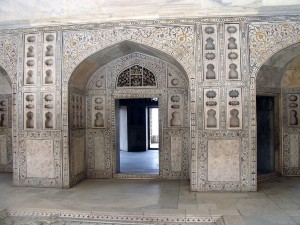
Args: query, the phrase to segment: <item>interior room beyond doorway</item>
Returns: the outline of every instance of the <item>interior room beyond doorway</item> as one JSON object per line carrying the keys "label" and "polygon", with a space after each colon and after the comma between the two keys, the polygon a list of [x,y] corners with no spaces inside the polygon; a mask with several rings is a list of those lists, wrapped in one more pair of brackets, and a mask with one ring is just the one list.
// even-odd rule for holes
{"label": "interior room beyond doorway", "polygon": [[136,174],[159,174],[159,119],[158,98],[141,98],[139,99],[117,99],[116,104],[117,128],[118,143],[116,151],[117,173]]}

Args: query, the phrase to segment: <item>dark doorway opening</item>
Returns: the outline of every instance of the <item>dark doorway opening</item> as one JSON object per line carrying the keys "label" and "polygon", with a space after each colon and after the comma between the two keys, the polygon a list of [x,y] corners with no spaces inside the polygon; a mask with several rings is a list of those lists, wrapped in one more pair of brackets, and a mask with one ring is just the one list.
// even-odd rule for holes
{"label": "dark doorway opening", "polygon": [[257,114],[257,173],[260,180],[273,177],[279,175],[279,141],[279,127],[277,102],[276,97],[272,96],[256,96]]}
{"label": "dark doorway opening", "polygon": [[158,98],[140,98],[138,99],[116,99],[116,121],[117,133],[116,164],[117,162],[116,171],[117,173],[140,174],[159,174],[159,121]]}

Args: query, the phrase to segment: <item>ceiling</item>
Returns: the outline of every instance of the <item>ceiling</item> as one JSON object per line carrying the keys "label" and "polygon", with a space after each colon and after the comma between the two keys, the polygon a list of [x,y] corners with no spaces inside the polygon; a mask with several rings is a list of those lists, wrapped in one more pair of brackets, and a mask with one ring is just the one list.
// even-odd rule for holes
{"label": "ceiling", "polygon": [[33,0],[0,0],[0,28],[11,28],[59,24],[102,22],[125,20],[140,20],[151,19],[174,18],[187,18],[219,16],[236,16],[259,15],[298,15],[300,7],[300,0],[204,0],[152,0],[148,1],[142,0],[53,0],[49,1]]}

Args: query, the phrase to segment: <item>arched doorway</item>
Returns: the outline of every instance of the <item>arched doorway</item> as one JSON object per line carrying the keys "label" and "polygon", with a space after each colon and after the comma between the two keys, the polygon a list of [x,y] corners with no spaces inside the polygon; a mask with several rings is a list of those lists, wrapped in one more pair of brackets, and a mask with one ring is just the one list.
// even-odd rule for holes
{"label": "arched doorway", "polygon": [[298,118],[300,111],[299,112],[300,74],[300,44],[298,43],[284,49],[276,53],[268,60],[264,64],[260,69],[257,75],[256,84],[256,91],[257,95],[256,100],[257,124],[257,164],[258,180],[265,179],[281,175],[300,175],[300,164],[299,125]]}
{"label": "arched doorway", "polygon": [[[86,178],[107,178],[118,177],[143,178],[151,177],[173,179],[189,179],[189,111],[188,79],[186,75],[178,63],[164,53],[148,47],[126,41],[119,44],[98,52],[82,62],[72,74],[69,84],[69,129],[70,151],[70,180],[71,186]],[[158,174],[140,173],[124,173],[120,172],[118,161],[119,141],[119,124],[118,116],[120,101],[133,99],[140,102],[146,99],[158,99],[159,121],[159,170]]]}
{"label": "arched doorway", "polygon": [[8,75],[5,70],[0,67],[0,172],[13,172],[13,166],[12,145],[12,85]]}

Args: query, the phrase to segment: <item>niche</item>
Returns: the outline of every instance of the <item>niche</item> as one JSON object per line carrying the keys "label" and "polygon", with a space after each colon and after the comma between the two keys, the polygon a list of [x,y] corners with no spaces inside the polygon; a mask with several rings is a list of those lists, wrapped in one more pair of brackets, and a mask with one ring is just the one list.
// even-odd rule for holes
{"label": "niche", "polygon": [[30,111],[26,113],[26,128],[34,128],[34,113]]}
{"label": "niche", "polygon": [[232,109],[230,112],[230,127],[240,127],[239,118],[238,116],[239,112],[237,109]]}
{"label": "niche", "polygon": [[46,48],[46,51],[45,56],[53,56],[54,54],[53,46],[52,45],[48,45]]}
{"label": "niche", "polygon": [[99,112],[97,113],[96,113],[94,122],[94,126],[97,127],[104,127],[104,125],[103,114]]}
{"label": "niche", "polygon": [[45,84],[53,84],[53,82],[52,69],[51,71],[50,69],[46,71]]}
{"label": "niche", "polygon": [[238,129],[242,128],[242,114],[241,95],[242,89],[240,88],[228,88],[228,95],[227,114],[227,125],[229,129]]}
{"label": "niche", "polygon": [[55,49],[56,45],[55,44],[56,34],[54,33],[46,33],[44,34],[43,51],[43,85],[51,85],[55,84],[55,70],[56,72],[55,63]]}
{"label": "niche", "polygon": [[91,124],[92,126],[90,127],[99,128],[103,128],[105,127],[105,123],[104,119],[105,115],[105,97],[103,96],[93,96],[92,99],[92,112],[93,118],[91,122],[93,124]]}
{"label": "niche", "polygon": [[52,117],[53,119],[53,114],[51,112],[47,112],[45,115],[45,128],[53,128],[53,120]]}
{"label": "niche", "polygon": [[204,121],[206,130],[207,129],[216,129],[220,126],[218,125],[219,109],[218,103],[219,99],[219,89],[204,89],[204,93],[205,111],[205,121]]}
{"label": "niche", "polygon": [[233,37],[231,37],[227,40],[229,41],[228,45],[228,49],[237,49],[236,39]]}
{"label": "niche", "polygon": [[0,117],[0,127],[6,127],[7,126],[6,123],[6,116],[3,112]]}
{"label": "niche", "polygon": [[216,67],[212,64],[208,64],[207,66],[206,79],[215,79],[216,77],[216,76],[214,69]]}
{"label": "niche", "polygon": [[183,114],[183,98],[182,94],[177,94],[173,95],[170,95],[169,100],[169,126],[173,127],[174,126],[182,126]]}
{"label": "niche", "polygon": [[27,73],[26,84],[34,84],[34,82],[33,71],[31,70],[30,69]]}
{"label": "niche", "polygon": [[290,121],[289,125],[298,125],[298,120],[297,111],[295,110],[291,110],[290,113]]}
{"label": "niche", "polygon": [[84,99],[81,95],[75,94],[73,94],[72,98],[71,96],[72,104],[72,109],[71,114],[72,112],[72,116],[73,122],[72,120],[73,127],[74,129],[79,128],[83,128],[84,126],[84,121],[85,123],[84,116]]}
{"label": "niche", "polygon": [[0,127],[7,127],[8,123],[7,125],[7,100],[1,100],[0,103]]}
{"label": "niche", "polygon": [[288,125],[293,126],[299,126],[298,118],[299,108],[299,95],[297,94],[291,94],[287,96],[288,104],[288,109],[287,111],[289,112],[287,116],[288,116]]}
{"label": "niche", "polygon": [[35,84],[36,80],[37,69],[36,56],[36,52],[35,54],[37,47],[36,39],[37,34],[32,34],[30,35],[25,35],[25,45],[24,47],[25,57],[24,61],[27,63],[24,63],[24,70],[23,79],[24,85],[31,85]]}
{"label": "niche", "polygon": [[51,129],[55,127],[55,115],[54,98],[54,94],[52,93],[44,93],[43,96],[43,106],[44,104],[43,113],[44,116],[43,121],[43,128],[46,129]]}
{"label": "niche", "polygon": [[34,57],[34,47],[33,46],[29,46],[28,48],[27,55],[28,59],[30,57]]}
{"label": "niche", "polygon": [[171,122],[170,120],[171,126],[179,126],[181,125],[180,114],[180,113],[176,111],[172,113],[171,116]]}
{"label": "niche", "polygon": [[236,69],[237,69],[237,65],[233,63],[232,62],[229,66],[229,79],[238,79],[238,73]]}
{"label": "niche", "polygon": [[36,98],[35,93],[24,93],[24,128],[27,129],[31,129],[35,128],[35,124],[36,108]]}
{"label": "niche", "polygon": [[239,59],[241,54],[240,45],[240,39],[239,24],[225,24],[225,31],[226,29],[225,35],[225,39],[227,43],[227,47],[225,50],[225,54],[227,55],[226,64],[226,79],[232,79],[237,80],[241,79],[240,68],[240,61]]}
{"label": "niche", "polygon": [[217,43],[218,37],[217,26],[215,25],[203,25],[202,28],[203,40],[202,44],[203,54],[203,64],[205,65],[203,68],[203,74],[205,74],[202,79],[207,80],[218,79],[218,73],[214,72],[218,70],[217,67],[218,62],[217,64],[218,57],[217,59],[218,51],[217,53],[218,47],[218,41]]}
{"label": "niche", "polygon": [[205,50],[215,50],[215,46],[213,42],[215,41],[210,37],[206,39],[206,40]]}
{"label": "niche", "polygon": [[211,109],[207,111],[207,127],[210,128],[216,128],[217,126],[216,111],[212,109]]}

